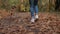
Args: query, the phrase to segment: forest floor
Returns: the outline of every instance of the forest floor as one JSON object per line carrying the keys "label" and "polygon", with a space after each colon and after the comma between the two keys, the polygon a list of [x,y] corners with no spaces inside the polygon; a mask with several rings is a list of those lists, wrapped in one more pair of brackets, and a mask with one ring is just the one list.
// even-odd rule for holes
{"label": "forest floor", "polygon": [[29,12],[13,12],[12,14],[5,11],[0,10],[0,34],[60,34],[60,15],[59,14],[55,12],[50,12],[52,13],[48,12],[39,12],[39,18],[37,22],[36,20],[36,22],[32,24],[31,22],[30,24],[30,17],[31,19],[30,14]]}

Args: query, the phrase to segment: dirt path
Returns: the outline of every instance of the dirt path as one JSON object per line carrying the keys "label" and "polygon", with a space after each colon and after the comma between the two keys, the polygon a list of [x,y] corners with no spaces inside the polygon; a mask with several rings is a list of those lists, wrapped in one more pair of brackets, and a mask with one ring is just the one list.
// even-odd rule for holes
{"label": "dirt path", "polygon": [[60,34],[60,17],[55,13],[47,13],[43,12],[45,13],[40,12],[39,15],[39,20],[33,24],[32,24],[29,22],[30,18],[30,13],[28,12],[22,12],[18,13],[14,13],[13,15],[0,19],[0,34]]}

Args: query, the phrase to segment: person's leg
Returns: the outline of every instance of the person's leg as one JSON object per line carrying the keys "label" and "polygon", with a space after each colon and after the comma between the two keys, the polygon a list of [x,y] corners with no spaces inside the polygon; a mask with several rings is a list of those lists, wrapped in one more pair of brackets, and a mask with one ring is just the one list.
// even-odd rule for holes
{"label": "person's leg", "polygon": [[34,10],[33,6],[30,6],[30,9],[31,17],[34,18]]}
{"label": "person's leg", "polygon": [[36,14],[35,18],[38,18],[38,0],[35,0],[34,3],[35,14]]}
{"label": "person's leg", "polygon": [[30,6],[31,18],[31,22],[34,22],[35,19],[34,14],[34,1],[33,0],[29,0]]}
{"label": "person's leg", "polygon": [[38,15],[38,6],[37,4],[34,8],[35,10],[35,14]]}
{"label": "person's leg", "polygon": [[38,5],[36,5],[35,8],[35,18],[38,19]]}
{"label": "person's leg", "polygon": [[33,0],[29,0],[30,6],[31,17],[34,17],[34,4]]}

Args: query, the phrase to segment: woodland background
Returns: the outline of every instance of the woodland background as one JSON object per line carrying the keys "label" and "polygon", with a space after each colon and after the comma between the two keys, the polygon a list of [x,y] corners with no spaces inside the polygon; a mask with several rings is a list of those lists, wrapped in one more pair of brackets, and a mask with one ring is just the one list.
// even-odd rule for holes
{"label": "woodland background", "polygon": [[[17,0],[19,1],[15,0],[0,0],[0,9],[12,10],[10,9],[15,8],[16,8],[17,11],[29,11],[29,7],[30,9],[29,5],[30,6],[29,4],[29,0]],[[45,10],[49,11],[49,9],[50,9],[54,10],[55,2],[55,0],[39,0],[38,4],[39,6],[39,11],[45,11]],[[15,6],[15,7],[14,8],[14,6]]]}

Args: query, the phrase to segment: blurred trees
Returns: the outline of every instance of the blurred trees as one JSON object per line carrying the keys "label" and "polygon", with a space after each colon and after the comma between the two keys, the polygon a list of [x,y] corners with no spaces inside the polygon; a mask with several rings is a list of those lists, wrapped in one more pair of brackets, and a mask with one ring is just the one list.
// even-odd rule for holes
{"label": "blurred trees", "polygon": [[19,4],[19,0],[18,1],[16,0],[0,0],[0,8],[6,9],[8,9],[6,10],[11,9],[12,6],[17,6]]}
{"label": "blurred trees", "polygon": [[55,10],[55,1],[57,0],[49,0],[49,5],[50,9],[49,7],[50,10]]}
{"label": "blurred trees", "polygon": [[[15,10],[24,11],[29,11],[30,6],[29,8],[30,4],[29,6],[29,0],[0,0],[0,9],[3,8],[4,9],[11,10],[11,8],[15,6],[17,9]],[[50,7],[55,3],[51,3],[55,0],[39,0],[38,4],[39,6],[39,11],[42,11],[49,10],[49,6]]]}

